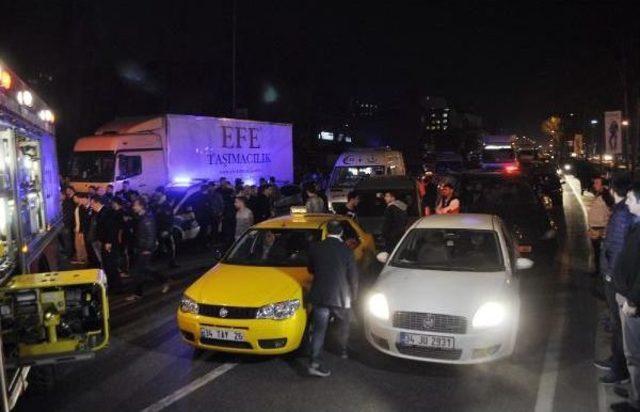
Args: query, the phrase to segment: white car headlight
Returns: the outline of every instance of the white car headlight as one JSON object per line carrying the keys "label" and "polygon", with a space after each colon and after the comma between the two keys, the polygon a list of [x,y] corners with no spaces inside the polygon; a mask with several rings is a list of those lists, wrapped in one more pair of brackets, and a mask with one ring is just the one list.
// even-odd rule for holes
{"label": "white car headlight", "polygon": [[199,313],[199,306],[197,302],[185,295],[181,299],[180,303],[180,307],[179,305],[181,311],[186,313],[197,314]]}
{"label": "white car headlight", "polygon": [[506,310],[503,304],[495,302],[488,302],[481,306],[474,315],[472,323],[474,328],[488,328],[497,326],[503,323],[506,317]]}
{"label": "white car headlight", "polygon": [[256,319],[269,319],[280,320],[287,319],[293,316],[296,311],[300,306],[300,299],[295,299],[286,301],[269,304],[259,308],[256,314]]}
{"label": "white car headlight", "polygon": [[369,312],[375,317],[379,319],[385,320],[389,320],[389,309],[386,297],[381,293],[374,293],[369,299],[368,304],[369,308]]}

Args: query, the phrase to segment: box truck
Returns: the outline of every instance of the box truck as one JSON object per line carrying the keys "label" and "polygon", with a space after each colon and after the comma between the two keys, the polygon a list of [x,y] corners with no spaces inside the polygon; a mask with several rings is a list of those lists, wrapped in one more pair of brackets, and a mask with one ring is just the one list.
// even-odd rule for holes
{"label": "box truck", "polygon": [[99,187],[111,184],[119,191],[124,180],[130,181],[131,188],[144,192],[151,192],[158,186],[174,182],[186,184],[196,179],[214,180],[224,177],[232,182],[238,177],[248,184],[256,184],[261,177],[274,176],[277,181],[284,183],[293,181],[292,125],[239,119],[167,114],[149,117],[117,119],[99,128],[94,135],[80,138],[75,145],[69,175],[72,186],[83,193],[92,185]]}

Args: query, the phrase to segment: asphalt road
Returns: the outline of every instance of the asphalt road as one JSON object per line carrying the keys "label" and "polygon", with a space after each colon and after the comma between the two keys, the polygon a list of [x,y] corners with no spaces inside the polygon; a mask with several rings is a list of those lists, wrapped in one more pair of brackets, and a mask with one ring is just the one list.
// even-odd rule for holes
{"label": "asphalt road", "polygon": [[333,374],[327,379],[308,378],[304,372],[306,360],[294,355],[286,357],[245,357],[206,352],[199,355],[180,341],[175,322],[175,311],[183,287],[176,286],[168,295],[154,294],[140,303],[127,304],[117,297],[112,303],[112,337],[110,346],[91,361],[56,367],[57,384],[47,393],[30,390],[17,406],[18,411],[108,411],[166,410],[187,411],[325,410],[330,411],[361,410],[381,411],[422,410],[527,411],[598,411],[599,395],[595,372],[592,365],[597,314],[589,273],[589,253],[581,204],[567,185],[565,192],[566,233],[555,257],[538,260],[534,269],[521,276],[522,311],[517,349],[513,359],[480,366],[455,367],[405,361],[379,354],[366,343],[355,325],[351,348],[354,355],[347,361],[327,352],[326,361]]}

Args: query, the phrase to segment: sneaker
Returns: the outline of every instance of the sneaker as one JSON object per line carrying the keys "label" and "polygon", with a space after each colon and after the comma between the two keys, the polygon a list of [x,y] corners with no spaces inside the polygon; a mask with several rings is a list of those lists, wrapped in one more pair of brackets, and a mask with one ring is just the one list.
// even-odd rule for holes
{"label": "sneaker", "polygon": [[599,369],[601,370],[610,371],[612,367],[612,362],[610,358],[604,360],[594,361],[594,366]]}
{"label": "sneaker", "polygon": [[312,363],[308,368],[308,372],[310,376],[321,377],[323,378],[331,375],[331,373],[329,370],[325,369],[319,364]]}
{"label": "sneaker", "polygon": [[599,378],[600,383],[607,385],[624,384],[628,383],[630,380],[628,375],[624,376],[620,376],[616,374],[612,371],[609,371],[607,374]]}
{"label": "sneaker", "polygon": [[142,296],[136,294],[132,294],[134,295],[131,295],[124,299],[128,302],[134,302],[139,300],[142,299]]}
{"label": "sneaker", "polygon": [[170,286],[167,282],[166,284],[164,284],[161,290],[162,295],[163,294],[165,294],[170,290]]}
{"label": "sneaker", "polygon": [[614,387],[613,392],[618,396],[622,398],[629,398],[629,391],[625,388],[619,386],[615,386],[617,387]]}

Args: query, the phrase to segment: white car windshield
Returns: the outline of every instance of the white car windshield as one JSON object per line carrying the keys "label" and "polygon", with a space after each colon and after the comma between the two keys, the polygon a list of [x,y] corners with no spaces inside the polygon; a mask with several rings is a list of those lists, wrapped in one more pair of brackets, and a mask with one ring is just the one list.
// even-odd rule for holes
{"label": "white car windshield", "polygon": [[494,231],[486,230],[451,229],[413,229],[406,237],[398,248],[391,261],[391,266],[415,269],[453,271],[486,272],[504,271],[504,265],[499,246],[498,237]]}
{"label": "white car windshield", "polygon": [[309,244],[320,240],[322,232],[318,229],[251,229],[242,236],[233,246],[230,252],[224,259],[224,263],[230,264],[260,266],[291,267],[303,267],[307,266]]}

